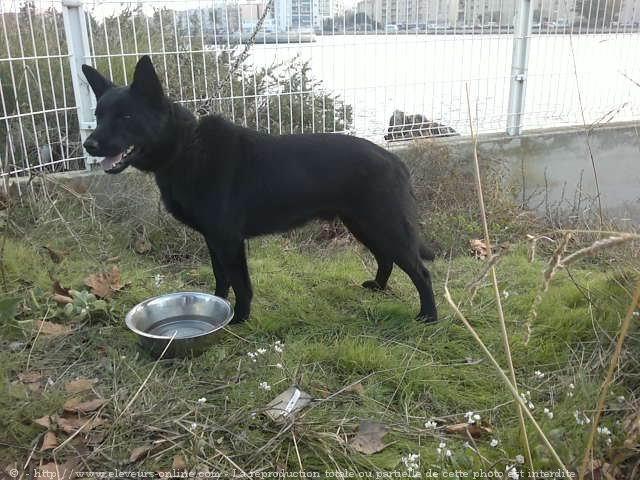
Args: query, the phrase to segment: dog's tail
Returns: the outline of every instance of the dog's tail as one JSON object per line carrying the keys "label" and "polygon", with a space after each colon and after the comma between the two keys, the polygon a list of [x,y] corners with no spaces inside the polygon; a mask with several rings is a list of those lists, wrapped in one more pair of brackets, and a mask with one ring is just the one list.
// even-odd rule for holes
{"label": "dog's tail", "polygon": [[423,243],[421,243],[419,249],[419,253],[422,259],[428,261],[433,261],[435,258],[435,254],[433,250],[432,250]]}

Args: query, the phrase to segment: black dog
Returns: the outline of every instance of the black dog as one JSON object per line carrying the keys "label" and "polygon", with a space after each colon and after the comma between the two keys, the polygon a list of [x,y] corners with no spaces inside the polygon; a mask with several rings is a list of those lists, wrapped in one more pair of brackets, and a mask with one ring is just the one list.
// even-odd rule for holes
{"label": "black dog", "polygon": [[154,175],[166,208],[179,220],[202,234],[209,248],[216,282],[215,295],[227,298],[231,286],[236,294],[235,321],[245,320],[249,316],[252,291],[245,253],[244,239],[260,235],[285,231],[316,218],[327,219],[340,218],[349,229],[374,255],[379,265],[375,280],[364,282],[363,287],[384,290],[394,263],[407,273],[419,292],[421,304],[419,317],[430,322],[438,318],[429,274],[422,261],[433,259],[433,255],[421,242],[416,224],[417,216],[408,169],[395,155],[364,139],[336,134],[312,134],[272,136],[237,126],[217,116],[207,116],[198,121],[190,111],[166,98],[149,56],[143,56],[136,66],[132,84],[127,87],[115,86],[92,67],[83,64],[83,71],[98,101],[96,111],[97,127],[84,144],[90,155],[105,157],[101,164],[107,173],[118,173],[131,166]]}

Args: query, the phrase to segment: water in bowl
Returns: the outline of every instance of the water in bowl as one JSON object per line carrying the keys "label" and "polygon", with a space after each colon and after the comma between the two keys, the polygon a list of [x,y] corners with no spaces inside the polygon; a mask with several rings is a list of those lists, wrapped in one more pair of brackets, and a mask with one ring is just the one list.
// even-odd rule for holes
{"label": "water in bowl", "polygon": [[175,338],[187,338],[212,332],[216,328],[210,317],[197,315],[181,315],[167,318],[166,318],[155,323],[145,332],[149,334],[167,337],[171,337],[175,334]]}

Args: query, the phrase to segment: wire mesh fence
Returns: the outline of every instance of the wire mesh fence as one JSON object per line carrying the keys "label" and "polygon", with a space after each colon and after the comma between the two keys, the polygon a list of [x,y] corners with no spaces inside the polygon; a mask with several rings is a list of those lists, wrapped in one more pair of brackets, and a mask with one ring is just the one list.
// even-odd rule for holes
{"label": "wire mesh fence", "polygon": [[[465,92],[468,84],[479,132],[504,132],[510,120],[515,130],[567,125],[582,125],[640,118],[640,0],[542,0],[531,3],[521,32],[516,17],[528,0],[146,0],[137,2],[60,0],[0,1],[0,176],[26,175],[33,170],[60,171],[86,168],[90,163],[81,146],[83,134],[91,128],[92,105],[85,105],[78,91],[84,84],[76,66],[90,62],[118,84],[128,83],[136,61],[143,54],[150,54],[169,95],[196,111],[204,105],[239,124],[276,134],[311,132],[353,133],[383,144],[407,139],[469,134]],[[526,40],[526,60],[522,73],[515,73],[514,39]],[[515,111],[509,97],[520,81],[524,100],[520,111]],[[77,14],[83,24],[74,30],[70,10]]]}

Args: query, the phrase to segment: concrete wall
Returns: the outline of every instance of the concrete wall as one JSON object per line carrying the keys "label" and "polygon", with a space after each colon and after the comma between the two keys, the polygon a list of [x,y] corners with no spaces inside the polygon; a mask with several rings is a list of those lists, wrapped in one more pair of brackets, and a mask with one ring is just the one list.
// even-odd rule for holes
{"label": "concrete wall", "polygon": [[[640,122],[610,124],[593,129],[587,134],[584,129],[570,128],[529,131],[518,137],[510,137],[504,134],[485,135],[478,138],[478,150],[481,158],[500,163],[504,167],[505,181],[515,186],[518,198],[525,199],[528,206],[542,210],[567,213],[578,210],[581,215],[597,214],[597,200],[596,175],[603,211],[610,219],[631,221],[640,225]],[[470,138],[458,137],[440,140],[447,145],[451,158],[462,163],[472,162],[472,144]],[[402,156],[402,147],[398,147],[397,153]],[[591,149],[591,156],[587,144],[587,138]]]}

